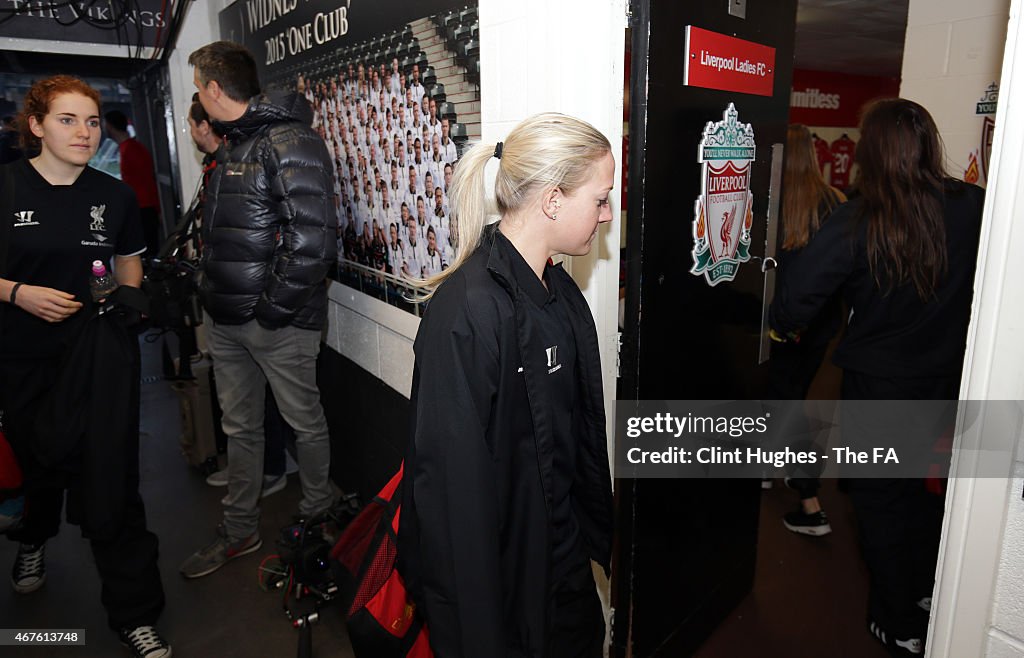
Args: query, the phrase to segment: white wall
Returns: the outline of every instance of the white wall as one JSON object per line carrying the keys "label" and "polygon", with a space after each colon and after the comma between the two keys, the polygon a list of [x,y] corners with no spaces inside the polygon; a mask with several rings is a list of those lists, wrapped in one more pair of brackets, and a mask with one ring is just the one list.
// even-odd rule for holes
{"label": "white wall", "polygon": [[[950,154],[951,173],[962,173],[967,152],[980,143],[980,123],[973,108],[987,84],[998,79],[1001,85],[972,316],[961,396],[977,400],[1021,400],[1024,396],[1024,343],[1020,339],[1024,324],[1021,302],[1024,263],[1018,255],[1024,247],[1024,211],[1018,205],[1018,192],[1024,185],[1024,124],[1009,119],[1024,100],[1024,45],[1020,18],[1021,0],[976,0],[967,3],[956,0],[911,0],[901,95],[922,102],[935,116]],[[1024,656],[1024,502],[1020,499],[1024,478],[1024,462],[1015,461],[1013,478],[973,478],[977,465],[971,454],[956,454],[949,486],[927,654],[934,657],[991,656]]]}
{"label": "white wall", "polygon": [[942,134],[946,149],[949,172],[961,177],[968,166],[970,153],[980,149],[982,117],[975,114],[976,104],[992,82],[999,81],[1010,0],[910,0],[900,95],[919,102],[931,112]]}
{"label": "white wall", "polygon": [[326,345],[345,356],[407,398],[410,397],[413,365],[412,345],[419,325],[419,317],[359,292],[351,287],[332,282],[328,292],[330,302]]}

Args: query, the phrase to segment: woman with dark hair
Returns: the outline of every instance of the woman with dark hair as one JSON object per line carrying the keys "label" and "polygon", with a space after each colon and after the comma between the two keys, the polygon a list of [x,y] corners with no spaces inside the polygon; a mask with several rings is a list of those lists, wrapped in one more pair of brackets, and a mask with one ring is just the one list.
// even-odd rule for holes
{"label": "woman with dark hair", "polygon": [[[90,297],[90,269],[94,261],[112,264],[118,285],[139,287],[142,276],[141,254],[145,249],[135,195],[127,185],[86,165],[99,147],[101,118],[99,93],[78,78],[60,75],[35,82],[26,95],[20,122],[25,147],[39,151],[39,156],[7,165],[4,177],[14,190],[4,192],[14,206],[1,213],[9,240],[0,286],[3,319],[0,325],[0,407],[4,408],[4,428],[25,473],[26,510],[22,526],[8,535],[20,543],[10,581],[16,593],[28,595],[46,583],[45,543],[58,533],[67,490],[68,516],[79,522],[90,542],[102,585],[102,600],[111,626],[137,658],[167,658],[172,650],[153,628],[165,602],[157,564],[158,538],[147,530],[143,502],[138,491],[138,388],[138,374],[130,368],[112,367],[105,375],[108,387],[130,399],[110,399],[111,407],[124,408],[126,419],[107,409],[105,445],[88,444],[67,471],[45,466],[37,460],[44,397],[61,380],[63,356],[75,343],[96,308]],[[96,479],[110,481],[110,489],[97,494]],[[86,466],[101,463],[102,477]],[[138,347],[128,336],[128,349]]]}
{"label": "woman with dark hair", "polygon": [[[825,182],[818,165],[811,133],[805,125],[795,124],[788,128],[782,192],[782,241],[779,262],[783,271],[795,263],[803,250],[831,212],[846,200],[845,194]],[[842,303],[837,291],[826,303],[819,314],[802,332],[800,342],[782,342],[773,345],[769,365],[769,391],[765,398],[777,400],[802,400],[806,398],[812,382],[821,364],[830,341],[841,325]],[[800,508],[785,515],[783,524],[793,532],[813,536],[822,536],[831,533],[831,527],[817,497],[820,481],[817,477],[792,477],[786,481],[800,496]]]}
{"label": "woman with dark hair", "polygon": [[[548,259],[559,254],[587,255],[602,223],[611,219],[608,195],[614,183],[613,151],[607,139],[587,123],[553,112],[528,118],[510,132],[504,143],[473,146],[457,165],[451,195],[451,216],[457,219],[459,252],[448,267],[420,282],[431,297],[416,337],[412,397],[412,435],[405,463],[398,556],[400,570],[429,630],[430,644],[438,658],[528,657],[533,658],[600,658],[605,627],[592,573],[591,560],[608,568],[611,548],[612,503],[597,336],[591,311],[573,279]],[[487,227],[486,167],[494,162],[494,187],[500,221]]]}
{"label": "woman with dark hair", "polygon": [[[946,176],[939,130],[924,107],[903,98],[873,102],[864,112],[856,158],[860,171],[853,200],[837,209],[808,244],[800,258],[782,273],[781,284],[771,309],[771,326],[778,334],[794,339],[816,318],[833,293],[840,290],[851,312],[848,328],[834,355],[834,362],[843,369],[842,396],[844,400],[957,400],[972,299],[984,193],[980,188]],[[870,575],[868,622],[871,632],[895,654],[922,655],[941,523],[942,500],[928,492],[923,479],[851,479],[848,489],[857,514],[862,550]]]}

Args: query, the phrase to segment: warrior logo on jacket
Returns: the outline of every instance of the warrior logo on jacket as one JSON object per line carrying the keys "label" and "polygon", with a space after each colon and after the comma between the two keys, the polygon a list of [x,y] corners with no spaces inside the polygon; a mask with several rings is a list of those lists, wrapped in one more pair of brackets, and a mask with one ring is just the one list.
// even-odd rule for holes
{"label": "warrior logo on jacket", "polygon": [[750,190],[751,164],[755,156],[755,142],[751,125],[737,122],[738,112],[731,102],[723,114],[723,121],[707,123],[698,150],[698,160],[702,165],[702,192],[695,204],[695,218],[693,224],[694,248],[692,254],[694,262],[691,273],[698,276],[703,274],[710,286],[734,279],[741,263],[750,260],[750,253],[753,196]]}
{"label": "warrior logo on jacket", "polygon": [[557,355],[558,345],[550,347],[545,349],[547,360],[548,374],[552,374],[561,368],[561,364],[559,364]]}
{"label": "warrior logo on jacket", "polygon": [[23,226],[39,225],[39,222],[33,220],[34,210],[15,211],[14,214],[15,220],[14,227]]}

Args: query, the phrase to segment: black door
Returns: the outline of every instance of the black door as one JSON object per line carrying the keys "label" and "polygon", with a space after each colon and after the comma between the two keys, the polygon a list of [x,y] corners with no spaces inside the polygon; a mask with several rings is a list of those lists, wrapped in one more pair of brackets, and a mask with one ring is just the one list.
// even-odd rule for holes
{"label": "black door", "polygon": [[[748,1],[726,0],[636,0],[633,5],[628,217],[626,250],[626,310],[619,400],[758,399],[765,371],[760,361],[765,277],[762,270],[768,232],[769,185],[773,169],[773,145],[785,142],[791,80],[797,0]],[[760,482],[755,480],[648,480],[617,481],[617,533],[613,589],[614,614],[613,656],[685,656],[693,652],[752,587],[756,553]],[[710,286],[706,275],[693,275],[695,201],[701,193],[702,167],[698,162],[698,148],[707,122],[720,122],[730,102],[738,112],[738,121],[752,126],[757,149],[749,180],[753,199],[748,262],[740,264],[733,280],[722,279]],[[774,82],[768,96],[683,85],[687,25],[775,48]],[[745,18],[730,15],[730,2],[745,6]]]}

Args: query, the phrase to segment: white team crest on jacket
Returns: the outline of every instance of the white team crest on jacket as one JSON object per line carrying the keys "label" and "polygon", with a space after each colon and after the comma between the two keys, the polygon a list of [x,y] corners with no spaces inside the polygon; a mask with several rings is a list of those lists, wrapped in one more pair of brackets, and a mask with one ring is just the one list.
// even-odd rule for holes
{"label": "white team crest on jacket", "polygon": [[557,353],[558,348],[557,345],[546,348],[546,356],[547,360],[548,374],[552,374],[561,368],[561,363],[559,365]]}
{"label": "white team crest on jacket", "polygon": [[33,220],[34,210],[24,210],[22,211],[15,211],[14,216],[15,220],[14,227],[37,225],[40,223]]}
{"label": "white team crest on jacket", "polygon": [[93,221],[92,222],[89,230],[95,232],[97,231],[102,232],[106,231],[103,214],[106,208],[105,203],[100,205],[91,207],[90,215]]}

